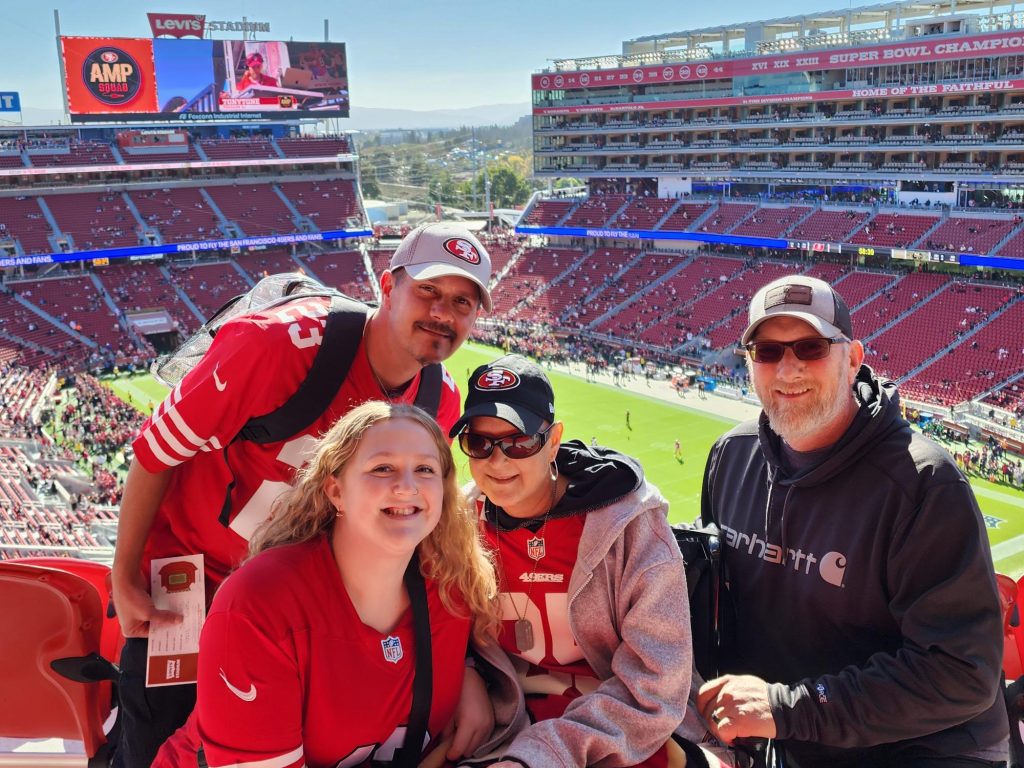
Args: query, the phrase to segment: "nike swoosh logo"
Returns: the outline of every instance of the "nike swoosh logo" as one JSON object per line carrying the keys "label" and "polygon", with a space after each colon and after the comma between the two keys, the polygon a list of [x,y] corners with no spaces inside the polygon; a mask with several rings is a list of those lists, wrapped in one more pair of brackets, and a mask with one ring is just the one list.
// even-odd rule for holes
{"label": "nike swoosh logo", "polygon": [[222,392],[226,389],[227,383],[220,380],[217,374],[217,370],[220,364],[218,363],[213,373],[214,382],[217,389]]}
{"label": "nike swoosh logo", "polygon": [[246,702],[253,702],[257,696],[257,691],[255,685],[251,683],[249,690],[245,692],[231,684],[222,668],[219,672],[221,678],[229,690],[240,699]]}

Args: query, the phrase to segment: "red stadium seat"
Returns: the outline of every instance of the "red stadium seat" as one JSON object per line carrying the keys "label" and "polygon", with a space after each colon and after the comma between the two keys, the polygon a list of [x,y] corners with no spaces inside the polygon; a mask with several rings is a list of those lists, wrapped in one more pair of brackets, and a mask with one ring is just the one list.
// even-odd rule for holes
{"label": "red stadium seat", "polygon": [[1003,667],[1005,675],[1007,681],[1014,681],[1021,677],[1024,672],[1024,666],[1020,637],[1020,622],[1018,600],[1018,583],[1008,576],[996,573],[996,578],[1004,620],[1004,650]]}
{"label": "red stadium seat", "polygon": [[116,617],[111,615],[111,569],[107,566],[93,561],[76,558],[52,557],[33,557],[19,558],[11,562],[61,570],[79,576],[92,584],[101,598],[102,610],[104,618],[101,635],[100,655],[116,664],[125,641],[119,622]]}
{"label": "red stadium seat", "polygon": [[7,628],[0,643],[0,677],[4,682],[0,692],[0,736],[25,739],[60,738],[82,742],[86,756],[92,759],[106,742],[103,725],[110,709],[110,697],[103,695],[100,684],[73,682],[54,671],[50,664],[59,659],[85,656],[99,651],[103,617],[102,602],[94,587],[84,579],[68,572],[13,562],[0,562],[0,610]]}

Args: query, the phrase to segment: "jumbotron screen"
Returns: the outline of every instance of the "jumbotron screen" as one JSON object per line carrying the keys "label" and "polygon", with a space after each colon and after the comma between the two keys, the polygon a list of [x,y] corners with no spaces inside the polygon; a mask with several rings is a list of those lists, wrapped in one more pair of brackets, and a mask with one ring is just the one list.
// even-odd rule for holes
{"label": "jumbotron screen", "polygon": [[252,120],[315,117],[349,117],[349,97],[345,43],[333,43],[78,37],[61,37],[61,44],[65,71],[69,113],[73,122],[152,120],[183,122],[206,120]]}

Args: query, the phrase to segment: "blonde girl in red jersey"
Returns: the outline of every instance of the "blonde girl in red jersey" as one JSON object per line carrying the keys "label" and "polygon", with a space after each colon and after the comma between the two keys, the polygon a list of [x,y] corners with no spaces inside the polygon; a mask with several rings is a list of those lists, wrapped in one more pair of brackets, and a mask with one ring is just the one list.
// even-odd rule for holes
{"label": "blonde girl in red jersey", "polygon": [[[493,640],[496,626],[494,569],[478,542],[475,522],[458,491],[451,452],[434,420],[414,407],[372,401],[343,417],[323,438],[293,490],[278,500],[273,518],[252,538],[252,557],[225,582],[215,598],[201,638],[197,708],[192,721],[165,745],[155,765],[195,764],[196,736],[209,766],[348,767],[390,762],[403,746],[410,716],[416,652],[410,596],[403,574],[416,557],[424,580],[430,623],[433,683],[424,755],[438,744],[448,723],[455,722],[448,755],[469,754],[490,731],[492,721],[478,704],[487,695],[464,662],[470,636],[483,645]],[[458,709],[466,685],[473,704]]]}

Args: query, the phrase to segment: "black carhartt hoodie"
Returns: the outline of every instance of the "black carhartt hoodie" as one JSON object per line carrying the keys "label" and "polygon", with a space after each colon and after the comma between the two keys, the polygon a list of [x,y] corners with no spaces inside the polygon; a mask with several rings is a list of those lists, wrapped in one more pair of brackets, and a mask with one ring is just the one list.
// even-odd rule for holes
{"label": "black carhartt hoodie", "polygon": [[879,379],[863,365],[853,388],[860,410],[845,435],[812,466],[788,475],[780,441],[765,418],[738,426],[717,441],[708,459],[702,498],[702,515],[721,526],[736,622],[735,648],[722,666],[729,672],[753,674],[767,680],[777,731],[791,759],[789,766],[871,766],[879,760],[922,755],[997,755],[1005,746],[1008,728],[1001,690],[1002,623],[989,546],[981,515],[967,481],[946,452],[911,429],[900,414],[895,385]]}

